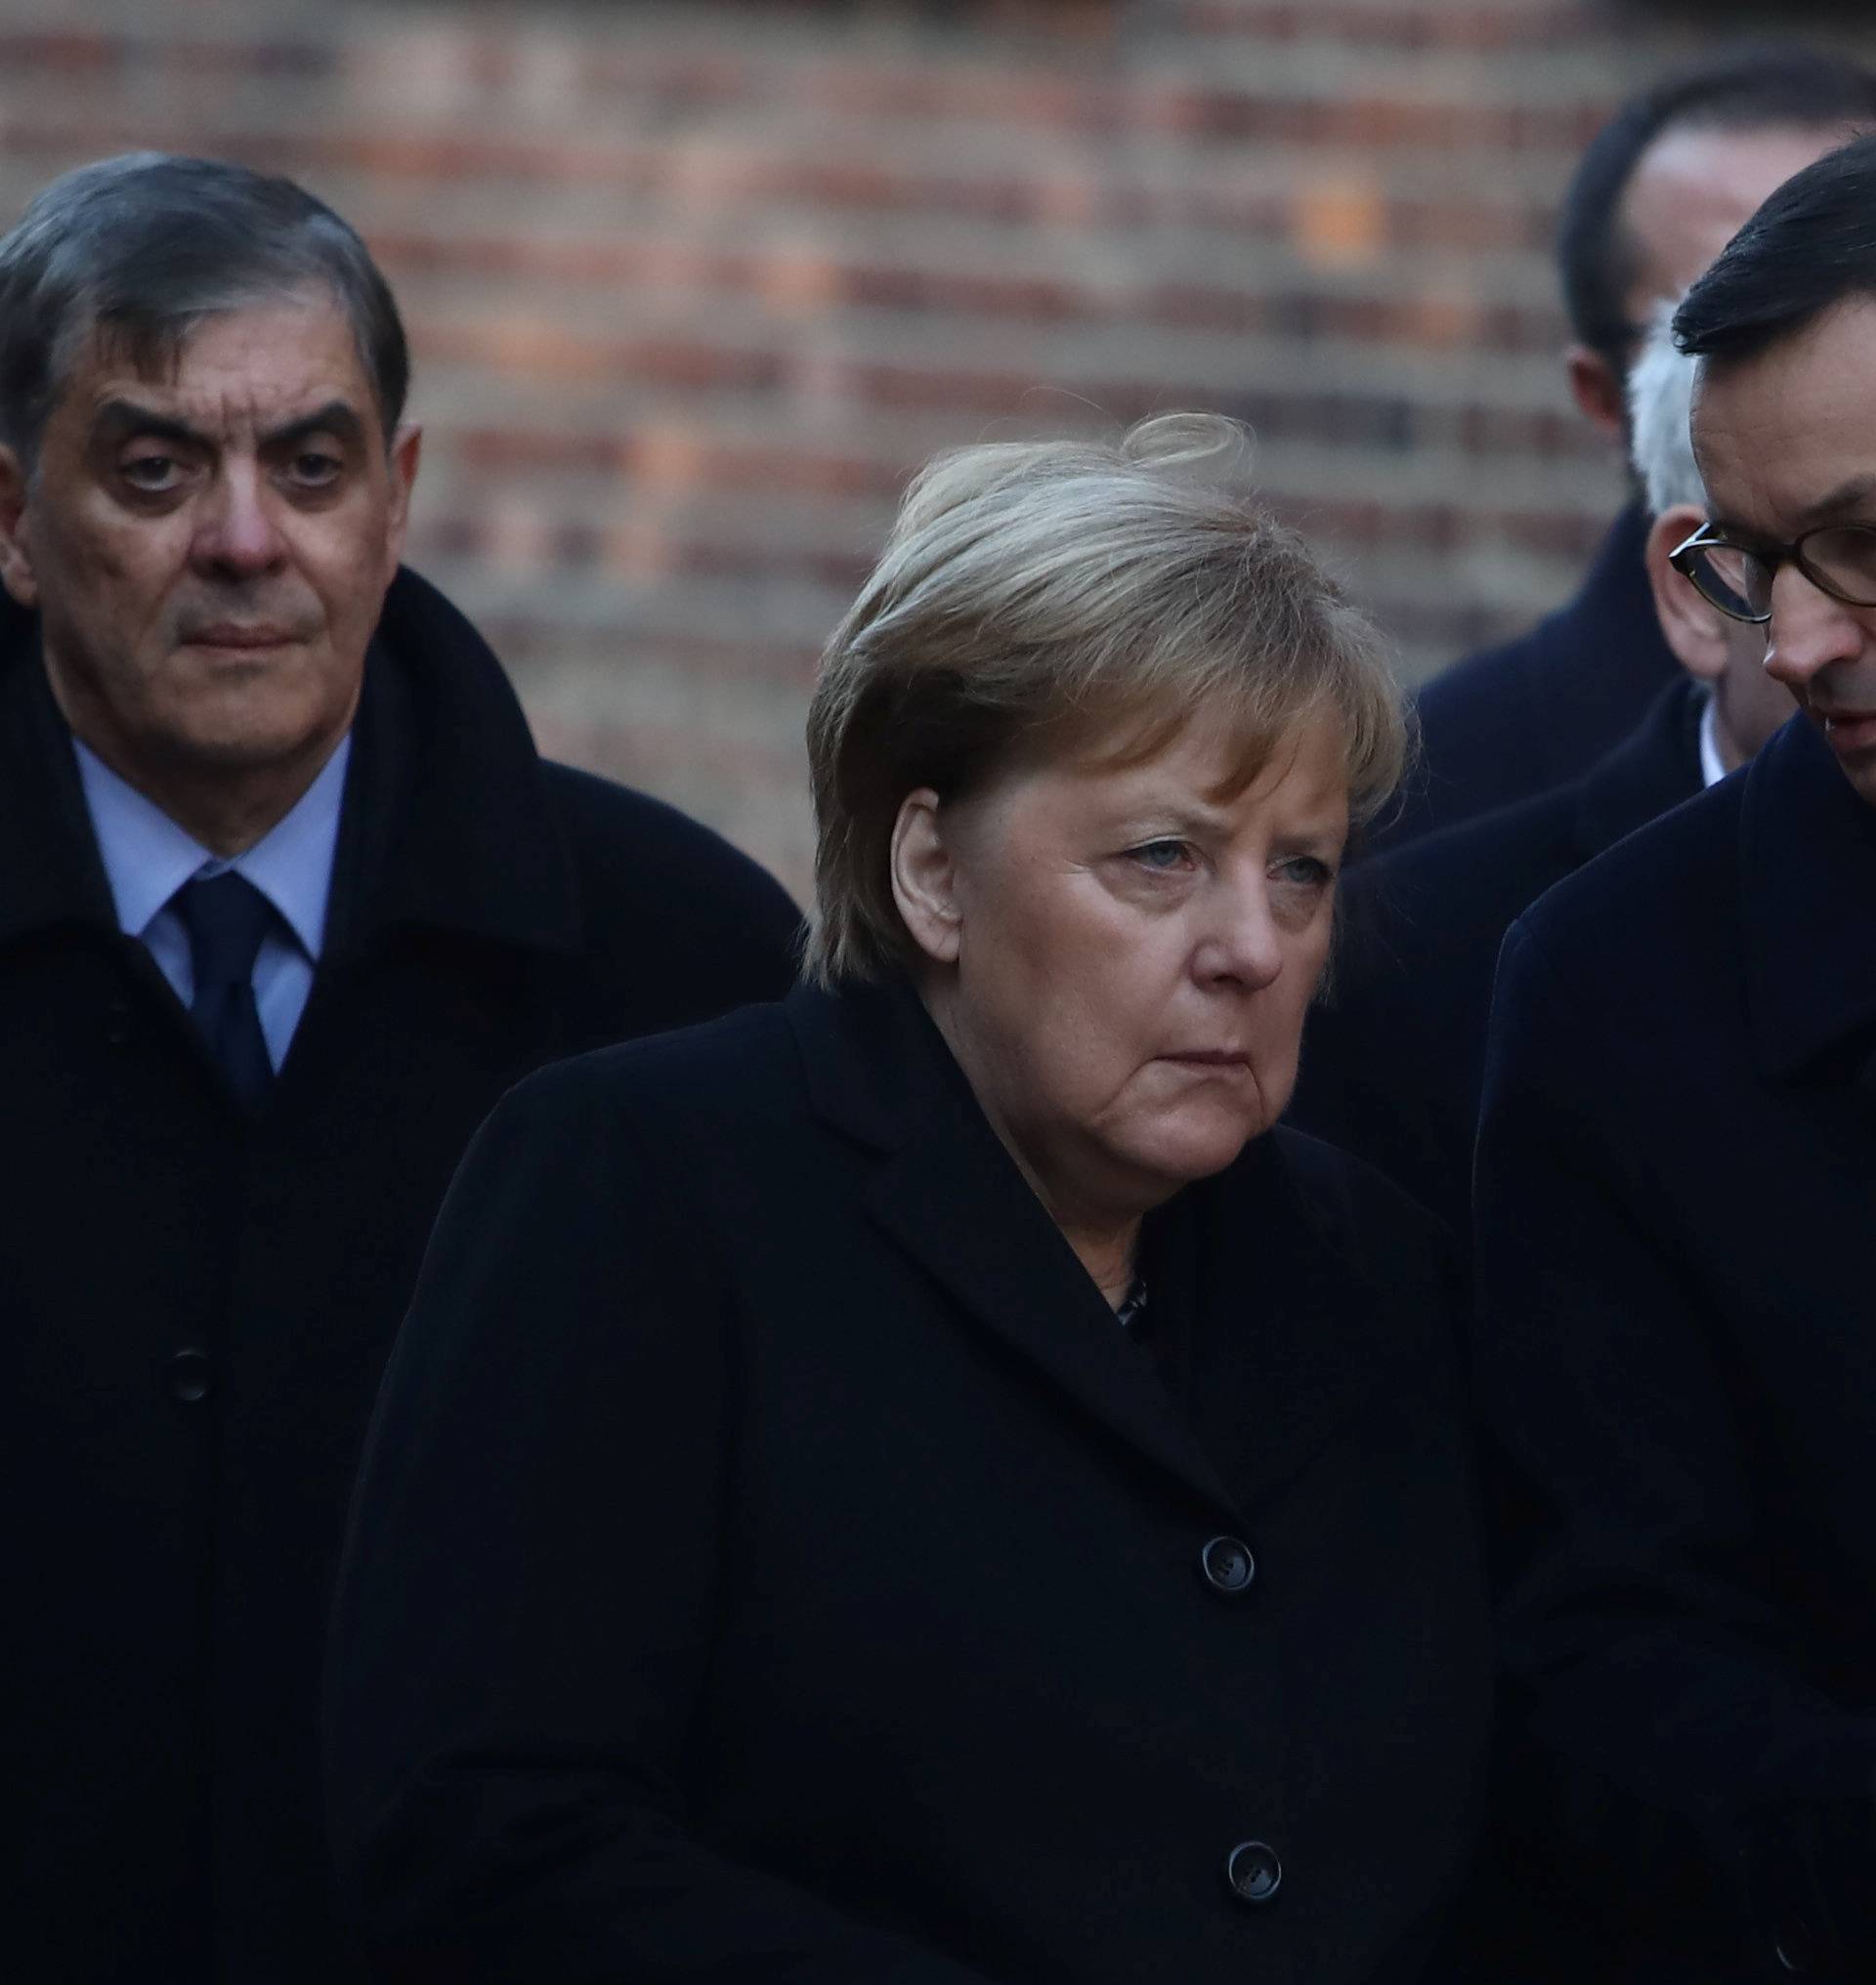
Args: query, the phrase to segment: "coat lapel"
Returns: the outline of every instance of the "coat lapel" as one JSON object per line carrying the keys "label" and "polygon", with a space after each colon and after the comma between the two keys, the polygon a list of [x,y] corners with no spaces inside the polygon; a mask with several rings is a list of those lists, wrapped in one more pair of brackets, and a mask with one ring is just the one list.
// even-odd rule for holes
{"label": "coat lapel", "polygon": [[1699,732],[1704,694],[1690,678],[1681,677],[1661,693],[1637,730],[1578,781],[1574,828],[1578,855],[1585,863],[1702,789]]}
{"label": "coat lapel", "polygon": [[1745,922],[1748,1004],[1755,1045],[1762,1067],[1787,1080],[1835,1062],[1842,1081],[1853,1074],[1845,1059],[1876,1025],[1876,815],[1852,789],[1825,743],[1803,715],[1794,717],[1760,752],[1745,776],[1739,829],[1739,876]]}
{"label": "coat lapel", "polygon": [[1250,1513],[1298,1475],[1322,1446],[1390,1383],[1410,1381],[1414,1374],[1402,1372],[1401,1334],[1385,1296],[1388,1277],[1364,1275],[1351,1255],[1364,1237],[1337,1226],[1292,1162],[1298,1134],[1278,1128],[1255,1142],[1229,1171],[1192,1188],[1201,1248],[1199,1276],[1205,1373],[1219,1398],[1231,1401],[1232,1423],[1207,1430],[1239,1506]]}
{"label": "coat lapel", "polygon": [[880,1150],[880,1161],[865,1192],[866,1210],[875,1225],[939,1287],[974,1327],[994,1335],[1107,1431],[1217,1508],[1233,1508],[1218,1474],[990,1126],[945,1044],[909,988],[832,994],[801,988],[789,1000],[818,1108],[846,1131]]}
{"label": "coat lapel", "polygon": [[61,924],[83,925],[109,939],[118,935],[114,907],[84,801],[69,734],[54,700],[40,655],[36,620],[0,594],[0,943],[35,930]]}

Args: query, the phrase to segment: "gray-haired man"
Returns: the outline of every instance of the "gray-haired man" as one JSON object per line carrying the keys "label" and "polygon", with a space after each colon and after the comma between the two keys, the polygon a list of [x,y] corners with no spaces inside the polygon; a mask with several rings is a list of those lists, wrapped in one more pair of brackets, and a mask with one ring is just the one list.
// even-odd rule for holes
{"label": "gray-haired man", "polygon": [[[1673,345],[1670,308],[1651,325],[1628,382],[1633,469],[1651,514],[1643,550],[1661,634],[1684,673],[1661,693],[1632,735],[1580,781],[1428,836],[1356,870],[1348,888],[1346,941],[1332,1000],[1310,1018],[1293,1120],[1372,1160],[1469,1236],[1472,1170],[1495,968],[1507,929],[1546,891],[1622,838],[1743,764],[1793,711],[1789,693],[1765,675],[1762,632],[1726,617],[1669,566],[1668,555],[1705,521],[1705,498],[1688,433],[1694,362]],[[1507,1703],[1508,1752],[1496,1824],[1487,1830],[1497,1857],[1481,1874],[1470,1929],[1480,1974],[1529,1980],[1609,1978],[1634,1958],[1631,1926],[1621,1919],[1597,1921],[1606,1883],[1573,1881],[1562,1843],[1547,1832],[1540,1866],[1526,1858],[1537,1830],[1530,1816],[1553,1803],[1544,1773],[1516,1745],[1514,1704]],[[1494,1541],[1501,1577],[1525,1554],[1529,1517],[1522,1489],[1501,1475],[1492,1484]],[[1663,1895],[1685,1869],[1657,1868]],[[1593,1800],[1589,1831],[1608,1817]]]}
{"label": "gray-haired man", "polygon": [[443,597],[398,565],[420,442],[403,415],[408,362],[394,299],[354,232],[298,187],[219,163],[145,154],[81,168],[40,194],[0,256],[0,1096],[7,1200],[0,1280],[10,1369],[0,1418],[13,1536],[0,1686],[10,1716],[0,1804],[10,1824],[0,1947],[18,1978],[308,1981],[344,1977],[320,1818],[316,1698],[324,1614],[358,1444],[438,1201],[472,1129],[506,1086],[543,1060],[780,992],[790,977],[791,906],[755,866],[669,808],[538,758],[495,658]]}
{"label": "gray-haired man", "polygon": [[1657,698],[1631,737],[1577,781],[1454,826],[1377,859],[1354,872],[1344,906],[1346,936],[1333,996],[1310,1020],[1293,1119],[1379,1163],[1464,1234],[1469,1231],[1471,1161],[1495,962],[1506,929],[1536,897],[1618,839],[1743,763],[1793,711],[1789,694],[1764,674],[1764,637],[1711,607],[1668,563],[1669,554],[1705,520],[1704,497],[1687,432],[1693,362],[1672,345],[1670,308],[1652,326],[1629,383],[1634,472],[1652,513],[1643,551],[1661,635],[1684,672]]}

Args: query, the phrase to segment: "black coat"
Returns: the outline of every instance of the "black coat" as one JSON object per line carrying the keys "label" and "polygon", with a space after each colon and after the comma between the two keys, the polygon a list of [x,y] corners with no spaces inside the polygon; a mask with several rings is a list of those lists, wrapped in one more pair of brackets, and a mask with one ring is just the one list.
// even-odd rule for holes
{"label": "black coat", "polygon": [[474,1128],[508,1085],[548,1058],[776,993],[790,977],[791,906],[755,866],[666,806],[538,758],[493,656],[439,595],[408,573],[395,583],[370,659],[343,806],[326,944],[304,1015],[264,1118],[245,1123],[189,1018],[140,943],[119,934],[66,736],[49,696],[30,622],[12,615],[0,651],[0,1111],[8,1179],[0,1290],[9,1370],[0,1420],[9,1518],[0,1694],[8,1723],[0,1794],[9,1838],[0,1889],[0,1973],[30,1980],[316,1981],[341,1977],[318,1794],[317,1667],[353,1468],[380,1371],[446,1185]]}
{"label": "black coat", "polygon": [[[1876,824],[1805,719],[1793,719],[1747,770],[1631,838],[1552,893],[1513,928],[1501,966],[1477,1161],[1480,1374],[1498,1428],[1544,1496],[1546,1534],[1510,1612],[1509,1655],[1534,1693],[1533,1729],[1563,1757],[1623,1795],[1659,1838],[1698,1843],[1709,1906],[1654,1927],[1703,1980],[1724,1976],[1727,1960],[1769,1963],[1772,1939],[1805,1918],[1819,1976],[1876,1977]],[[1660,1867],[1608,1838],[1586,1872],[1602,1895],[1660,1889]]]}
{"label": "black coat", "polygon": [[1458,661],[1428,684],[1417,697],[1423,755],[1395,812],[1377,828],[1370,845],[1377,851],[1527,798],[1577,778],[1622,741],[1642,720],[1649,704],[1682,672],[1660,630],[1643,560],[1648,520],[1634,502],[1617,517],[1577,595],[1520,638]]}
{"label": "black coat", "polygon": [[1289,1120],[1372,1161],[1396,1179],[1463,1237],[1470,1233],[1471,1164],[1495,966],[1507,929],[1541,894],[1627,834],[1701,789],[1698,731],[1704,694],[1681,675],[1656,699],[1636,731],[1580,780],[1430,835],[1348,871],[1333,986],[1307,1023],[1300,1082]]}
{"label": "black coat", "polygon": [[[1188,1419],[1050,1224],[911,994],[800,992],[779,1006],[549,1072],[511,1097],[481,1135],[448,1201],[374,1421],[335,1621],[329,1720],[335,1829],[387,1977],[399,1980],[763,1980],[1319,1985],[1415,1976],[1468,1852],[1490,1669],[1443,1245],[1429,1221],[1376,1173],[1284,1129],[1150,1220],[1156,1306],[1189,1317]],[[1227,1857],[1250,1841],[1281,1858],[1280,1887],[1260,1906],[1226,1885]]]}

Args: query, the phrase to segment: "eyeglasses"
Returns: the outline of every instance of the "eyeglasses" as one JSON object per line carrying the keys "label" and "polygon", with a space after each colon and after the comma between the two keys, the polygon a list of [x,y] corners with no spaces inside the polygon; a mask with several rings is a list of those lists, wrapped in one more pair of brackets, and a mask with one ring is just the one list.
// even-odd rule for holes
{"label": "eyeglasses", "polygon": [[1814,586],[1845,605],[1876,608],[1876,524],[1825,525],[1805,532],[1788,545],[1763,544],[1749,547],[1736,544],[1706,524],[1671,552],[1670,562],[1719,612],[1743,622],[1762,624],[1770,621],[1772,582],[1780,566],[1788,562],[1796,566]]}

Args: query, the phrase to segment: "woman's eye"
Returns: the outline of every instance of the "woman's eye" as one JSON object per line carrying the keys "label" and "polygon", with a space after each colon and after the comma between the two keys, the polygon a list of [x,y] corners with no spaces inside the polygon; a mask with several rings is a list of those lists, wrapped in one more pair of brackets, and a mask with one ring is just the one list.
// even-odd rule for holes
{"label": "woman's eye", "polygon": [[1335,881],[1335,871],[1329,864],[1314,856],[1297,856],[1285,860],[1278,865],[1275,872],[1279,879],[1290,886],[1320,890]]}
{"label": "woman's eye", "polygon": [[1138,866],[1152,872],[1173,872],[1185,866],[1191,854],[1186,842],[1176,839],[1161,839],[1142,844],[1129,851],[1129,858]]}

